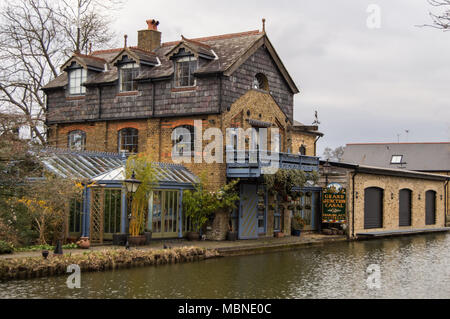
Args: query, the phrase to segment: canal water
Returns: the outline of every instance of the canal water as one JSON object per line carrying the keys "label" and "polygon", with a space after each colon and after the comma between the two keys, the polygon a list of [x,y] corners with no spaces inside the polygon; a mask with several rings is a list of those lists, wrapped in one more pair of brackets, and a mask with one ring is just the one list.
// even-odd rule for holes
{"label": "canal water", "polygon": [[[182,298],[293,298],[297,299],[308,298],[450,298],[450,235],[436,234],[431,235],[348,243],[335,243],[320,247],[305,248],[294,251],[262,255],[224,258],[195,263],[135,269],[101,273],[86,273],[81,276],[81,289],[72,290],[67,288],[65,277],[5,282],[0,282],[0,298]],[[367,282],[367,268],[372,265],[380,266],[379,290],[373,284],[370,290]]]}

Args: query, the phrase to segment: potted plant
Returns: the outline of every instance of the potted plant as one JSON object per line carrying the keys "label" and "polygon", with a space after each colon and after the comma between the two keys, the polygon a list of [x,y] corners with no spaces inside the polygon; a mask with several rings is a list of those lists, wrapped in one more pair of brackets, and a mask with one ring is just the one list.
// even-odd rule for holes
{"label": "potted plant", "polygon": [[217,192],[210,192],[206,190],[204,186],[206,178],[207,178],[205,174],[201,174],[201,182],[197,184],[194,190],[185,191],[183,198],[183,210],[187,218],[191,220],[193,227],[193,232],[188,233],[187,236],[188,240],[198,240],[201,238],[201,234],[200,234],[212,215],[219,211],[228,211],[234,209],[239,198],[236,188],[239,180],[232,181]]}
{"label": "potted plant", "polygon": [[300,215],[301,214],[295,214],[292,219],[291,225],[292,233],[293,236],[299,237],[301,236],[301,232],[304,228],[306,224],[304,220]]}

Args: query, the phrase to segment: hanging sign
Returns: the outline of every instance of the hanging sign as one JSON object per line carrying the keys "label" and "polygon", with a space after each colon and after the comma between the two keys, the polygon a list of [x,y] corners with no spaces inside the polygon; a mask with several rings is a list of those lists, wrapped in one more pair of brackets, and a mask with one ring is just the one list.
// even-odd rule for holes
{"label": "hanging sign", "polygon": [[346,189],[341,185],[337,183],[332,183],[324,190],[322,204],[323,202],[322,217],[322,223],[333,223],[342,224],[346,223],[346,204],[347,198]]}

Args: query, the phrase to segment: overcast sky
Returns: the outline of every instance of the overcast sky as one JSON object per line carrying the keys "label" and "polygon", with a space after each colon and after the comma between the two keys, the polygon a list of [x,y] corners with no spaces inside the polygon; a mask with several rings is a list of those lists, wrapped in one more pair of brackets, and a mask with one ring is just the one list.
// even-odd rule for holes
{"label": "overcast sky", "polygon": [[[129,34],[129,44],[135,45],[137,41],[137,30],[146,28],[145,20],[155,18],[159,20],[164,42],[180,39],[181,34],[191,38],[261,29],[261,17],[267,18],[266,30],[270,39],[301,92],[295,99],[294,112],[295,120],[311,125],[314,120],[314,111],[318,110],[321,123],[320,130],[326,134],[319,144],[319,154],[326,146],[334,147],[356,142],[396,142],[400,133],[400,142],[441,142],[450,140],[450,33],[430,28],[420,28],[416,25],[431,23],[428,14],[430,7],[425,0],[333,0],[265,1],[232,0],[224,1],[208,0],[174,1],[128,0],[127,6],[118,13],[115,25],[118,34]],[[381,29],[371,29],[367,27],[368,9],[369,4],[377,4],[381,9]],[[410,130],[409,137],[404,130]]]}

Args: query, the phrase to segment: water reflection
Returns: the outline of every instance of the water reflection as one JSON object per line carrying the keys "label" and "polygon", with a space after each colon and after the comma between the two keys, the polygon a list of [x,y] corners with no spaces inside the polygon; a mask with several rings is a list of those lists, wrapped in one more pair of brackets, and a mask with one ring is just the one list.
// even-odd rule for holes
{"label": "water reflection", "polygon": [[[82,274],[82,289],[72,290],[66,288],[65,277],[24,281],[0,282],[0,298],[192,298],[386,298],[450,298],[450,235],[434,235],[371,241],[333,244],[326,246],[307,248],[295,251],[263,255],[218,259],[197,263],[125,270],[104,273]],[[367,276],[366,271],[370,264],[380,264],[382,279],[380,290],[369,290],[366,283]]]}

